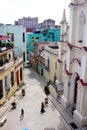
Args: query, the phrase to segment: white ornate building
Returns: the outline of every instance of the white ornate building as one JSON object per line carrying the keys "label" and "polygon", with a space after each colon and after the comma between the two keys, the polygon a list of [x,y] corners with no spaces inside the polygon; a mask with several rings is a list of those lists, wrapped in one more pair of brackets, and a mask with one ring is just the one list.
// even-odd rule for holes
{"label": "white ornate building", "polygon": [[60,67],[59,72],[59,82],[63,82],[64,84],[64,92],[61,98],[61,102],[66,109],[68,107],[71,106],[69,105],[74,106],[73,115],[74,118],[79,124],[81,126],[87,125],[87,0],[71,0],[71,2],[69,6],[70,8],[70,22],[69,35],[69,39],[67,36],[67,30],[68,26],[65,15],[65,10],[64,13],[63,18],[61,22],[61,40],[59,44],[59,52],[58,67]]}

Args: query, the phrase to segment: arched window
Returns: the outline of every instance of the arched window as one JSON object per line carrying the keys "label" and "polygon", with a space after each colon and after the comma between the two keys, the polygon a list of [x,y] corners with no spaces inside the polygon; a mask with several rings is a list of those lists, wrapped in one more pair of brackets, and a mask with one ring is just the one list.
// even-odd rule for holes
{"label": "arched window", "polygon": [[48,70],[50,67],[50,58],[48,56],[48,62],[47,60],[48,64],[47,62]]}
{"label": "arched window", "polygon": [[79,42],[83,42],[83,33],[84,25],[86,21],[85,15],[84,15],[83,11],[81,11],[79,21]]}

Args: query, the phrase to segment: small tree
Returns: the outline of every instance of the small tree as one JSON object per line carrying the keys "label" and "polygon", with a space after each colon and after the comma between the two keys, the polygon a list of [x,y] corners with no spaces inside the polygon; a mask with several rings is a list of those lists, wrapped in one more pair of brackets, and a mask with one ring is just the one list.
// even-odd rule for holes
{"label": "small tree", "polygon": [[46,85],[44,88],[45,94],[48,96],[50,93],[49,86]]}
{"label": "small tree", "polygon": [[22,96],[25,96],[25,89],[22,89],[21,94],[22,92]]}
{"label": "small tree", "polygon": [[12,107],[12,108],[16,108],[17,103],[14,101],[11,103]]}
{"label": "small tree", "polygon": [[44,88],[45,93],[47,97],[45,99],[45,104],[48,104],[48,96],[50,93],[49,86],[46,85]]}

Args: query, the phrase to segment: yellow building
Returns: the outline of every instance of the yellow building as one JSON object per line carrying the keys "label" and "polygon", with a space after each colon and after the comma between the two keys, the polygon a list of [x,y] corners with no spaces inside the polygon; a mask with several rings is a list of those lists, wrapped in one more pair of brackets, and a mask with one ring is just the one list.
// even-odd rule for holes
{"label": "yellow building", "polygon": [[58,60],[58,45],[50,45],[50,43],[47,47],[46,45],[44,51],[45,49],[45,77],[47,81],[51,80],[55,85],[55,82],[58,77],[58,70],[57,72],[58,66],[57,68]]}
{"label": "yellow building", "polygon": [[50,91],[53,96],[57,99],[58,93],[57,92],[57,88],[55,84],[57,79],[58,79],[58,52],[59,48],[58,50],[58,45],[55,45],[54,42],[52,46],[52,44],[46,45],[44,49],[45,53],[45,78],[47,81],[47,83],[49,86]]}
{"label": "yellow building", "polygon": [[[7,36],[7,38],[3,36],[0,36],[0,105],[3,105],[4,102],[12,96],[17,89],[17,86],[18,82],[16,82],[17,76],[19,77],[19,82],[20,84],[23,80],[23,56],[21,57],[22,59],[21,59],[17,62],[18,61],[14,59],[13,54],[13,47],[9,45],[8,47],[8,43],[4,44],[3,43],[2,39],[5,40],[9,39],[8,38]],[[17,70],[20,69],[20,74],[18,75],[15,74],[19,71]]]}
{"label": "yellow building", "polygon": [[15,68],[13,56],[13,49],[7,49],[4,47],[5,48],[0,48],[2,49],[0,53],[0,105],[2,105],[6,100],[7,99],[11,97],[9,96],[13,96],[12,95],[16,90],[17,88],[15,80]]}

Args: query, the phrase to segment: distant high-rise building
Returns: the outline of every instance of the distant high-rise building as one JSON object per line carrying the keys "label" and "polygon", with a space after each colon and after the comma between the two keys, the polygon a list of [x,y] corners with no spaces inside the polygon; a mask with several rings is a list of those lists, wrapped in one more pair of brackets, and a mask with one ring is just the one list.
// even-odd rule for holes
{"label": "distant high-rise building", "polygon": [[22,25],[27,28],[32,28],[37,29],[38,27],[38,17],[36,17],[32,18],[28,16],[29,17],[24,17],[17,20],[19,21],[15,21],[15,25]]}
{"label": "distant high-rise building", "polygon": [[43,25],[47,28],[54,28],[55,26],[55,21],[51,19],[48,19],[43,21]]}
{"label": "distant high-rise building", "polygon": [[51,19],[46,19],[48,20],[44,20],[43,23],[41,23],[38,25],[39,29],[44,29],[55,28],[55,20]]}

